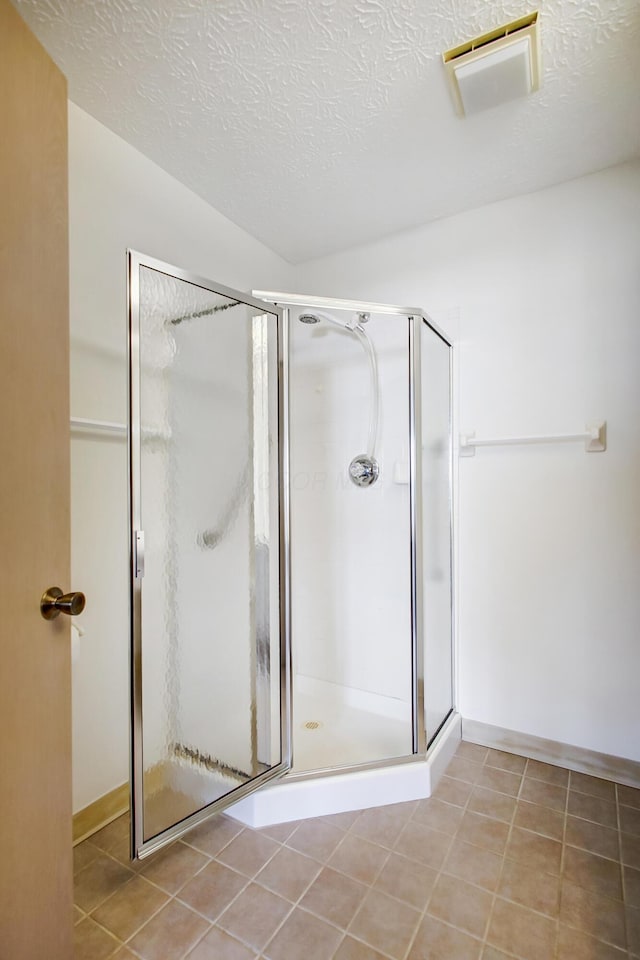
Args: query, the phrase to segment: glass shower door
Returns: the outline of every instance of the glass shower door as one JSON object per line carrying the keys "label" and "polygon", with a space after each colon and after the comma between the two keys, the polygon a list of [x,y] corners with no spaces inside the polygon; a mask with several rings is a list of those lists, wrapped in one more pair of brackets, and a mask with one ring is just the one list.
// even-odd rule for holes
{"label": "glass shower door", "polygon": [[130,442],[131,458],[133,791],[132,844],[134,854],[142,858],[290,767],[289,726],[288,546],[285,435],[284,334],[280,309],[139,254],[129,253],[130,351]]}

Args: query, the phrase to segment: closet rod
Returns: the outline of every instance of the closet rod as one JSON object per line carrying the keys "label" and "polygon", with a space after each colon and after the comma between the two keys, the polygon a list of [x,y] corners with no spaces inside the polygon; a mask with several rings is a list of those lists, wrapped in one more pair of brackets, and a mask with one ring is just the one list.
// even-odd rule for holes
{"label": "closet rod", "polygon": [[476,438],[474,433],[470,434],[461,434],[459,440],[460,456],[474,456],[476,447],[550,443],[578,441],[585,441],[585,452],[602,452],[606,450],[606,421],[591,425],[587,425],[583,433],[569,434],[541,435],[514,437],[492,438]]}

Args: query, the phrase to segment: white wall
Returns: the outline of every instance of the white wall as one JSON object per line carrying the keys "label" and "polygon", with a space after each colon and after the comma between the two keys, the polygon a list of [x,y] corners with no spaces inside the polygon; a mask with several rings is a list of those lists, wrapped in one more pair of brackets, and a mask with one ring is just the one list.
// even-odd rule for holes
{"label": "white wall", "polygon": [[608,450],[601,454],[585,454],[579,444],[491,449],[459,462],[458,511],[458,584],[459,706],[464,717],[640,761],[640,588],[640,163],[628,164],[543,191],[484,207],[375,244],[301,266],[296,277],[297,290],[311,294],[423,305],[457,341],[458,428],[485,436],[582,431],[586,423],[603,418],[608,421]]}
{"label": "white wall", "polygon": [[[128,246],[239,289],[249,290],[253,287],[285,288],[291,285],[292,270],[286,263],[72,103],[69,114],[71,346],[71,410],[73,416],[124,422],[126,415],[126,317],[125,252]],[[87,593],[87,609],[80,619],[87,636],[74,643],[73,686],[73,738],[74,810],[79,810],[128,778],[128,748],[127,473],[124,441],[81,437],[72,439],[72,587]]]}

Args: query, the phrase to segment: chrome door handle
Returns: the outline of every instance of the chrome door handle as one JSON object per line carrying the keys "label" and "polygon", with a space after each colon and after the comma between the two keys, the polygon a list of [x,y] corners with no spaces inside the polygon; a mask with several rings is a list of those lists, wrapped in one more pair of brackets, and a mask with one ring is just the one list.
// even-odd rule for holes
{"label": "chrome door handle", "polygon": [[85,595],[81,592],[71,592],[64,595],[59,587],[52,587],[47,589],[41,597],[40,606],[41,614],[44,619],[50,620],[58,617],[60,613],[64,613],[70,616],[76,616],[82,613],[85,607],[86,600]]}

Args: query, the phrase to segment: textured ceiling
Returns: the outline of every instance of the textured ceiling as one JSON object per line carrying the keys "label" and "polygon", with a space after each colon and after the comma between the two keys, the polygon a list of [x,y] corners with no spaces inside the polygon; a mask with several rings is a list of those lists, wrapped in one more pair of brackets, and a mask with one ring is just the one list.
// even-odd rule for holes
{"label": "textured ceiling", "polygon": [[[631,0],[366,0],[13,0],[18,9],[68,77],[70,98],[264,243],[294,263],[333,252],[472,207],[582,175],[640,154],[640,2]],[[535,95],[463,120],[454,115],[439,55],[448,47],[534,10],[540,10],[543,86]]]}

